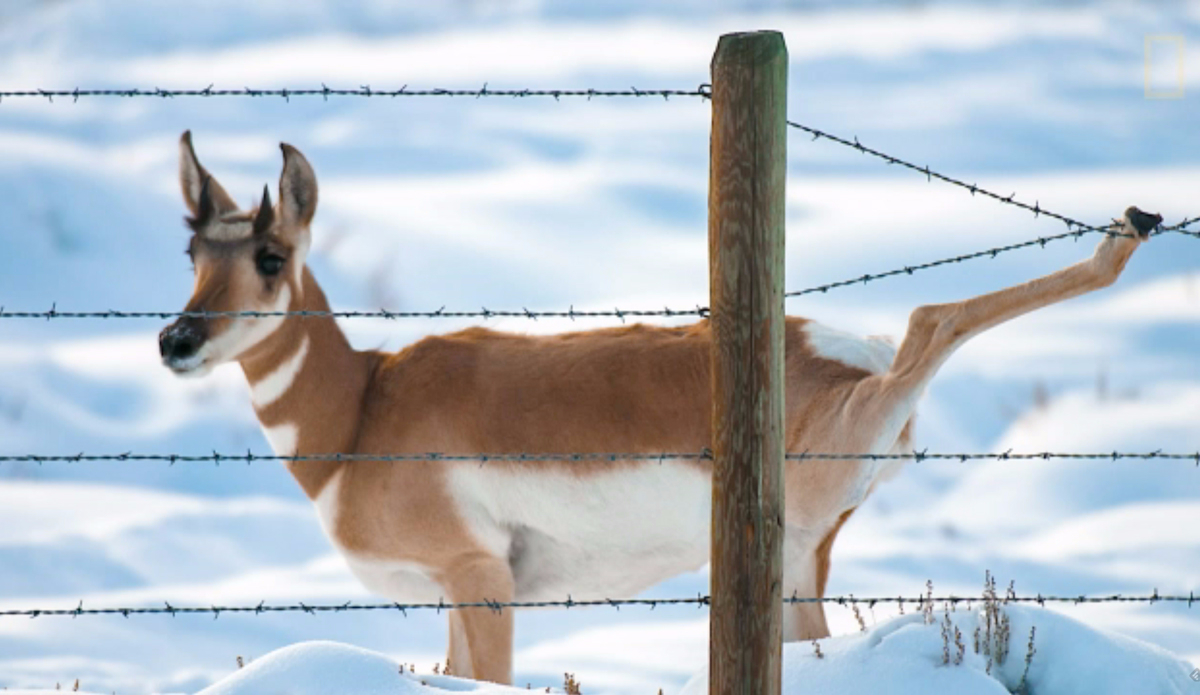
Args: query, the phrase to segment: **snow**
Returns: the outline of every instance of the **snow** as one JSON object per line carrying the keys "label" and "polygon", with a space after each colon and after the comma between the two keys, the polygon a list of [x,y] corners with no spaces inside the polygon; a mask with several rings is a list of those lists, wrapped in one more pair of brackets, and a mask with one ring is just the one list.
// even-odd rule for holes
{"label": "snow", "polygon": [[[1199,485],[1195,460],[1152,462],[1134,459],[1128,460],[1029,461],[1021,464],[1000,460],[983,462],[966,473],[954,491],[942,498],[933,513],[939,521],[956,520],[963,529],[1030,530],[1097,509],[1108,509],[1124,501],[1195,501]],[[1036,409],[1018,420],[993,447],[995,451],[1107,452],[1112,451],[1149,452],[1161,448],[1164,441],[1174,442],[1174,451],[1200,452],[1200,430],[1196,426],[1196,413],[1200,412],[1200,383],[1176,383],[1156,385],[1144,393],[1110,396],[1100,403],[1092,392],[1068,392],[1043,409]]]}
{"label": "snow", "polygon": [[[965,648],[960,664],[953,636],[948,645],[943,639],[943,610],[934,611],[932,624],[926,624],[924,615],[912,614],[894,619],[864,633],[820,641],[821,658],[810,643],[792,643],[784,645],[783,692],[789,695],[832,693],[851,695],[952,693],[956,695],[1002,695],[1019,691],[1022,681],[1031,695],[1079,695],[1099,693],[1138,693],[1168,695],[1190,693],[1196,687],[1189,675],[1194,668],[1166,651],[1128,637],[1093,630],[1072,619],[1043,609],[1011,605],[1001,608],[1010,620],[1009,653],[1003,664],[990,663],[987,650],[977,654],[972,643],[976,629],[984,626],[982,611],[949,613],[950,624],[960,631]],[[700,673],[686,685],[679,695],[702,695],[707,692],[707,671]],[[1037,628],[1027,673],[1025,665],[1030,628]],[[947,645],[950,663],[945,664]]]}
{"label": "snow", "polygon": [[399,664],[385,656],[355,647],[329,642],[305,642],[280,649],[252,663],[216,684],[202,691],[197,695],[257,695],[274,692],[286,692],[290,695],[337,695],[348,692],[364,695],[426,695],[449,692],[473,692],[498,695],[520,692],[524,689],[504,687],[441,675],[401,673]]}
{"label": "snow", "polygon": [[[782,3],[579,2],[364,3],[212,0],[186,13],[153,0],[0,2],[0,90],[39,87],[359,87],[692,87],[704,81],[718,33],[757,26],[783,29],[789,45],[792,118],[1083,220],[1100,224],[1134,203],[1175,220],[1195,214],[1200,130],[1194,128],[1194,99],[1145,100],[1142,81],[1145,34],[1184,35],[1187,89],[1200,85],[1200,3],[1110,5],[882,1]],[[190,289],[176,177],[176,138],[190,127],[203,160],[241,201],[278,176],[278,141],[295,143],[315,164],[321,188],[311,261],[337,309],[692,307],[705,302],[708,108],[701,100],[365,99],[11,100],[0,102],[0,304],[7,309],[180,309]],[[118,463],[0,464],[0,608],[46,607],[372,601],[324,538],[312,507],[277,465]],[[853,516],[834,547],[831,594],[917,595],[932,578],[939,593],[976,594],[984,569],[1015,581],[1019,594],[1185,593],[1200,589],[1200,474],[1192,461],[1056,461],[911,463]],[[949,361],[919,408],[915,443],[932,451],[1200,451],[1200,296],[1195,239],[1160,235],[1139,251],[1116,287],[1017,320],[971,342]],[[359,692],[477,687],[428,674],[445,652],[445,616],[377,614],[0,619],[0,688],[70,686],[125,695],[355,686]],[[163,321],[57,321],[0,323],[0,453],[268,451],[239,370],[224,367],[203,380],[178,380],[159,366],[155,338]],[[1064,231],[1061,226],[796,133],[789,140],[789,290]],[[514,666],[518,685],[561,687],[563,672],[575,673],[588,693],[677,693],[707,663],[707,616],[693,607],[520,612]],[[1036,618],[1040,648],[1029,676],[1047,692],[1150,692],[1150,678],[1184,693],[1180,658],[1200,664],[1200,620],[1186,606],[1102,604],[1012,610],[1015,635]],[[849,610],[832,605],[825,660],[813,660],[810,644],[787,648],[788,678],[887,692],[1001,692],[1013,675],[940,665],[940,632],[881,604],[868,612],[866,636]],[[1087,237],[789,301],[788,312],[861,334],[901,336],[913,306],[968,297],[1045,273],[1087,256],[1094,240]],[[470,322],[345,321],[355,346],[393,348]],[[489,320],[492,328],[552,333],[618,321]],[[647,596],[691,596],[708,591],[704,570],[665,582]],[[418,665],[419,679],[400,678],[396,660]],[[362,677],[351,684],[325,677],[348,669]]]}

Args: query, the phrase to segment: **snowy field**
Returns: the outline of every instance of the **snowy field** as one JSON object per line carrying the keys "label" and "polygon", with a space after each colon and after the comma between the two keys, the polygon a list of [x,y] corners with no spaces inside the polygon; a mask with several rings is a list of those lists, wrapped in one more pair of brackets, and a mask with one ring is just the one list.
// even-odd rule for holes
{"label": "snowy field", "polygon": [[[147,0],[17,0],[0,3],[0,90],[43,88],[439,87],[456,88],[693,88],[708,80],[708,60],[722,31],[779,28],[790,46],[790,118],[1096,225],[1134,204],[1174,221],[1200,214],[1200,2],[1057,3],[785,2],[373,2],[216,0],[184,6]],[[0,104],[0,303],[6,310],[180,310],[192,289],[176,172],[176,138],[191,128],[202,160],[244,204],[279,173],[278,141],[292,142],[312,160],[322,189],[310,262],[336,309],[583,309],[689,307],[707,303],[706,225],[708,105],[686,99],[477,99],[4,99]],[[324,539],[314,512],[288,474],[275,464],[0,464],[0,609],[371,601]],[[886,595],[979,594],[986,569],[1022,594],[1185,594],[1200,589],[1200,470],[1187,461],[912,463],[853,516],[835,547],[829,594]],[[947,364],[920,407],[915,441],[930,451],[1200,451],[1200,240],[1164,234],[1140,249],[1117,286],[1003,326],[968,345]],[[445,616],[395,613],[0,618],[0,687],[116,693],[423,693],[476,687],[431,673],[444,656]],[[267,452],[239,370],[230,366],[201,381],[179,381],[159,365],[156,337],[163,320],[0,321],[0,454]],[[865,613],[866,635],[849,609],[829,607],[834,639],[787,649],[787,692],[1004,693],[1018,688],[1030,623],[1041,641],[1026,681],[1031,693],[1200,693],[1187,674],[1200,660],[1200,607],[1115,604],[1014,609],[1010,664],[990,675],[969,647],[963,665],[943,667],[941,628],[882,604]],[[788,289],[796,289],[1065,231],[1061,223],[981,198],[795,132],[789,141]],[[693,606],[524,612],[517,617],[516,683],[561,688],[569,671],[588,693],[700,693],[706,661],[707,617]],[[1055,270],[1091,253],[1091,236],[788,301],[788,310],[854,332],[900,336],[913,306],[968,297]],[[344,321],[356,346],[394,348],[469,321]],[[1146,99],[1145,80],[1161,92],[1176,85],[1171,61],[1144,64],[1146,35],[1183,36],[1184,98]],[[676,577],[646,594],[661,597],[707,593],[707,572]],[[492,328],[544,332],[570,329],[570,322],[489,319]],[[969,636],[976,615],[962,608],[950,616]]]}

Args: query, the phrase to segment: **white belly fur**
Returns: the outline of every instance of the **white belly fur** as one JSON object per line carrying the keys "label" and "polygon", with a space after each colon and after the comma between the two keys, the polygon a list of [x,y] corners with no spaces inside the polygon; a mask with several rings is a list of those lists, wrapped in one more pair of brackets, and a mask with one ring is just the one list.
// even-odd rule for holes
{"label": "white belly fur", "polygon": [[448,477],[451,494],[477,540],[497,556],[508,557],[513,568],[518,600],[592,599],[633,595],[659,582],[684,572],[699,569],[708,559],[710,543],[711,487],[709,474],[683,462],[669,460],[660,463],[616,464],[613,470],[580,475],[570,472],[568,462],[560,469],[537,470],[469,465],[454,468]]}

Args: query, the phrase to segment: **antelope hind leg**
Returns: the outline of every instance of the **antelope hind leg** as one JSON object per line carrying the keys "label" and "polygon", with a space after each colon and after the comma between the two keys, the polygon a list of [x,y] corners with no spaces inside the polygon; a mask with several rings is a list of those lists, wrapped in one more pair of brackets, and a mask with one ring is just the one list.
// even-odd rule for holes
{"label": "antelope hind leg", "polygon": [[[450,653],[456,675],[463,674],[475,679],[511,685],[514,622],[513,617],[514,609],[464,608],[453,611],[456,615],[451,618],[451,640]],[[481,553],[464,556],[444,572],[442,584],[454,603],[506,603],[514,601],[515,589],[511,568],[505,560]]]}
{"label": "antelope hind leg", "polygon": [[1109,286],[1117,279],[1131,256],[1162,218],[1131,207],[1126,210],[1120,229],[1122,236],[1105,236],[1090,258],[1051,274],[1022,284],[955,303],[922,306],[912,312],[907,331],[891,367],[886,373],[866,378],[857,385],[846,410],[850,426],[878,430],[878,441],[895,442],[903,426],[911,416],[917,400],[928,383],[948,357],[966,341],[990,328],[1040,308]]}

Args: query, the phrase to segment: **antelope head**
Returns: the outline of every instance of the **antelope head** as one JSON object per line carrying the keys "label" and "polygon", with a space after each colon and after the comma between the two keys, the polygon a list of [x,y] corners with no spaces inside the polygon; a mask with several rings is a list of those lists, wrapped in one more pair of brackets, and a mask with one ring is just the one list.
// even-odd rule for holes
{"label": "antelope head", "polygon": [[237,316],[224,312],[285,312],[301,306],[305,260],[310,243],[310,224],[317,204],[317,186],[313,169],[303,155],[290,145],[282,144],[283,167],[278,186],[278,204],[272,204],[268,187],[264,187],[260,204],[244,212],[196,158],[189,130],[180,139],[180,180],[184,201],[191,215],[184,219],[193,232],[187,250],[193,264],[195,276],[194,291],[184,310],[201,314],[183,316],[160,332],[160,350],[164,365],[179,375],[202,376],[219,364],[240,359],[255,350],[287,320],[286,316]]}

